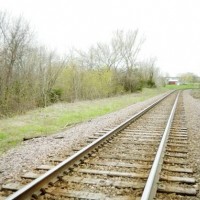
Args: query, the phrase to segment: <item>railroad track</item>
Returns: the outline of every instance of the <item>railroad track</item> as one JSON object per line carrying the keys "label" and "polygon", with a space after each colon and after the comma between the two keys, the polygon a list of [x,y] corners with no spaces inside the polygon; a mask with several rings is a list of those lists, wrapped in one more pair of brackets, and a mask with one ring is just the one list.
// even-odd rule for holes
{"label": "railroad track", "polygon": [[[157,199],[183,199],[197,194],[197,186],[193,174],[193,170],[189,168],[189,164],[187,160],[188,147],[187,133],[182,96],[175,92],[162,100],[157,102],[150,106],[120,125],[110,130],[105,130],[97,133],[88,139],[89,144],[66,159],[62,158],[51,158],[48,165],[44,165],[38,166],[36,170],[32,172],[24,174],[20,183],[8,184],[3,185],[0,194],[8,200],[15,199],[62,199],[108,199],[113,200],[124,199],[140,199],[144,200],[156,198]],[[18,191],[12,194],[16,189]],[[28,183],[25,187],[21,187]],[[58,165],[54,166],[57,162]]]}

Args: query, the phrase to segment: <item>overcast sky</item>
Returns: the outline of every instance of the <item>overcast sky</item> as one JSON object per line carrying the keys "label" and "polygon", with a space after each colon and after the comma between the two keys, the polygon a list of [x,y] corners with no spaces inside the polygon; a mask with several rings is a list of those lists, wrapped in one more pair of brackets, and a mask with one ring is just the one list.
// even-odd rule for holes
{"label": "overcast sky", "polygon": [[36,31],[38,38],[41,43],[62,53],[72,47],[85,49],[98,42],[105,42],[109,41],[114,31],[121,29],[126,30],[124,31],[139,29],[140,36],[147,38],[140,54],[140,58],[157,57],[157,66],[164,72],[168,72],[172,77],[180,73],[192,72],[200,76],[200,0],[0,0],[0,9],[8,12],[14,16],[21,15],[30,22],[32,28]]}

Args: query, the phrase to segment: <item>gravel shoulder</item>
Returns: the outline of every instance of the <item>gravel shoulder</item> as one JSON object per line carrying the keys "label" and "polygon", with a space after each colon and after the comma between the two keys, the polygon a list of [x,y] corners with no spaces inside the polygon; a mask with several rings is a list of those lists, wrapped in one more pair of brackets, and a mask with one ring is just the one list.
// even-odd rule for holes
{"label": "gravel shoulder", "polygon": [[[186,90],[188,91],[184,91],[184,104],[186,117],[187,123],[188,132],[189,142],[189,160],[191,167],[195,172],[195,178],[197,182],[197,186],[199,187],[200,179],[200,99],[196,99],[192,97],[191,92],[191,90]],[[198,193],[197,198],[193,198],[196,199],[200,199],[200,193]]]}

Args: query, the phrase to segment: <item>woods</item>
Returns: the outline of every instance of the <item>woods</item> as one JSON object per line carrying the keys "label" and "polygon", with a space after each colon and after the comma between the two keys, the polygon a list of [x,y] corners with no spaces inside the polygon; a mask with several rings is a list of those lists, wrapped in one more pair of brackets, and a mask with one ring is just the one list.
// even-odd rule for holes
{"label": "woods", "polygon": [[137,59],[137,56],[140,51],[144,41],[139,36],[138,30],[126,32],[122,31],[116,31],[111,39],[109,43],[98,43],[92,46],[88,51],[84,51],[75,49],[70,53],[66,67],[60,75],[55,86],[62,93],[61,100],[66,100],[71,102],[82,99],[93,99],[97,98],[108,97],[119,94],[140,90],[144,87],[156,87],[157,84],[161,83],[159,70],[155,65],[155,59],[151,59],[143,61]]}
{"label": "woods", "polygon": [[17,113],[21,113],[37,107],[44,107],[54,102],[61,101],[73,102],[77,100],[101,98],[134,91],[140,90],[144,87],[156,87],[160,76],[159,70],[155,65],[155,59],[151,59],[143,61],[138,60],[138,55],[141,51],[144,40],[140,38],[138,30],[125,32],[120,30],[115,32],[109,43],[98,43],[90,48],[86,51],[74,49],[63,58],[53,51],[49,50],[43,46],[38,44],[33,31],[28,23],[21,17],[17,18],[13,18],[6,13],[1,12],[0,15],[0,116],[2,117]]}
{"label": "woods", "polygon": [[37,46],[35,44],[34,35],[30,28],[28,24],[24,19],[20,17],[16,19],[12,19],[5,13],[0,13],[0,111],[0,115],[8,115],[17,112],[23,112],[30,109],[40,106],[46,106],[49,101],[52,90],[54,86],[59,73],[66,63],[62,60],[53,52],[48,51],[45,47]]}

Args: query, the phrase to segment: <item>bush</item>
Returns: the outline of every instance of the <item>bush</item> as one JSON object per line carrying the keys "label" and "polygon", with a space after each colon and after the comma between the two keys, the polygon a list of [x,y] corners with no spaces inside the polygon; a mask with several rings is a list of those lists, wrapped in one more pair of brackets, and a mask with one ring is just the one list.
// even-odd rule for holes
{"label": "bush", "polygon": [[62,94],[63,93],[62,89],[58,88],[59,89],[52,89],[49,93],[49,98],[51,103],[54,103],[61,100]]}

